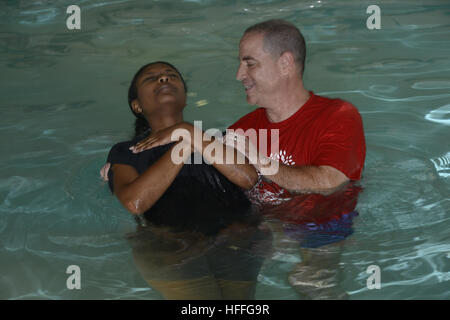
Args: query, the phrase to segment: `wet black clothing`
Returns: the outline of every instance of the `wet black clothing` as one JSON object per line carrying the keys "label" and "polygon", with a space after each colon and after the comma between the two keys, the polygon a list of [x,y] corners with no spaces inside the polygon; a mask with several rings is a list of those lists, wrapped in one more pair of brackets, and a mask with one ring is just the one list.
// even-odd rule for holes
{"label": "wet black clothing", "polygon": [[[206,164],[202,158],[202,164],[194,164],[194,153],[191,153],[191,164],[185,164],[173,182],[162,196],[149,210],[144,213],[146,220],[158,226],[170,226],[181,231],[198,231],[212,235],[233,222],[240,222],[254,224],[255,215],[251,213],[251,204],[241,188],[235,185],[211,165]],[[128,149],[144,138],[146,133],[130,141],[121,142],[113,146],[109,153],[107,161],[112,165],[116,163],[132,165],[140,175],[144,173],[146,169],[154,163],[169,150],[173,143],[134,154]],[[109,170],[108,175],[110,188],[113,192],[113,171]]]}

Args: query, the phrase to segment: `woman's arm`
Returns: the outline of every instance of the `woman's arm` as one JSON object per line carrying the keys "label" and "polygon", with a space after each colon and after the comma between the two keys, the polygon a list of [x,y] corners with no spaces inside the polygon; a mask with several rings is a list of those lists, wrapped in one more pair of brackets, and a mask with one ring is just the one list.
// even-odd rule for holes
{"label": "woman's arm", "polygon": [[[176,164],[171,159],[172,150],[177,146],[177,149],[186,144],[186,142],[179,142],[170,148],[165,154],[146,170],[143,174],[139,175],[135,168],[129,165],[121,164],[113,164],[111,168],[114,174],[113,177],[114,193],[125,208],[134,214],[142,214],[154,205],[164,193],[172,183],[184,164],[183,162]],[[188,151],[181,155],[185,159],[191,155]]]}
{"label": "woman's arm", "polygon": [[[220,172],[232,182],[244,189],[251,189],[256,183],[258,179],[258,175],[254,166],[249,163],[248,159],[241,155],[240,163],[237,161],[240,154],[237,150],[224,144],[213,137],[205,137],[205,133],[200,129],[187,122],[183,122],[169,127],[153,134],[149,137],[143,140],[134,146],[133,152],[139,152],[172,142],[171,137],[175,130],[185,130],[185,134],[180,133],[179,138],[191,145],[191,149],[196,151],[202,154],[204,159],[210,163]],[[219,151],[217,155],[214,151]]]}
{"label": "woman's arm", "polygon": [[[238,150],[224,144],[216,139],[212,138],[212,141],[206,141],[202,140],[202,150],[205,151],[206,148],[217,150],[221,149],[222,157],[215,154],[215,150],[210,153],[207,152],[203,152],[203,157],[215,167],[220,172],[232,182],[242,188],[249,190],[255,185],[258,179],[258,175],[254,166],[249,163],[247,158],[243,157],[241,163],[238,160]],[[230,161],[227,161],[229,156],[231,154]]]}

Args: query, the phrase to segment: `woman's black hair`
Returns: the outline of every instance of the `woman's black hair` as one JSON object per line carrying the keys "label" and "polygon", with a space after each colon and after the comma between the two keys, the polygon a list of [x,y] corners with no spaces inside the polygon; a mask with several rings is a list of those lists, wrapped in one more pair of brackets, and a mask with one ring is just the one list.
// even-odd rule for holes
{"label": "woman's black hair", "polygon": [[143,66],[138,70],[134,76],[132,81],[129,87],[128,94],[128,103],[131,110],[136,117],[135,124],[135,128],[134,139],[138,136],[151,129],[147,121],[143,115],[135,112],[132,108],[132,101],[138,98],[137,81],[140,76],[146,68],[152,65],[157,64],[164,64],[168,66],[176,71],[180,77],[183,83],[185,89],[185,93],[187,93],[187,87],[185,82],[181,74],[176,67],[171,64],[167,62],[161,61],[152,62],[147,64]]}

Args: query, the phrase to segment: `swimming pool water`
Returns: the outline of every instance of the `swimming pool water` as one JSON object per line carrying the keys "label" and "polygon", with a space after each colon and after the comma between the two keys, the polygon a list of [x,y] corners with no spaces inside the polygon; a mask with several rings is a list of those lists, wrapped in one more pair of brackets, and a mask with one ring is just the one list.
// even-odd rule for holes
{"label": "swimming pool water", "polygon": [[[81,30],[67,30],[66,9],[73,1],[3,1],[0,5],[1,138],[0,189],[0,299],[160,299],[162,294],[147,285],[135,266],[125,235],[134,230],[134,221],[99,178],[98,173],[113,143],[128,139],[132,130],[133,118],[127,106],[126,91],[132,75],[141,65],[154,60],[171,61],[185,76],[190,91],[184,118],[189,121],[202,120],[204,128],[225,128],[254,107],[247,106],[242,85],[235,80],[239,39],[246,27],[265,19],[282,18],[295,23],[302,31],[307,41],[306,87],[320,95],[345,99],[357,106],[362,116],[366,133],[367,154],[362,185],[364,190],[359,198],[352,236],[346,240],[341,257],[342,277],[338,286],[353,299],[449,299],[450,261],[449,213],[450,209],[450,46],[449,3],[445,0],[381,1],[381,30],[368,30],[366,26],[368,1],[222,1],[218,0],[154,1],[76,1],[81,9]],[[288,274],[300,261],[297,243],[273,228],[273,252],[265,260],[258,278],[256,299],[300,299],[287,280]],[[81,270],[81,290],[69,290],[66,286],[68,265],[78,265]],[[367,289],[367,267],[377,264],[381,271],[381,289]]]}

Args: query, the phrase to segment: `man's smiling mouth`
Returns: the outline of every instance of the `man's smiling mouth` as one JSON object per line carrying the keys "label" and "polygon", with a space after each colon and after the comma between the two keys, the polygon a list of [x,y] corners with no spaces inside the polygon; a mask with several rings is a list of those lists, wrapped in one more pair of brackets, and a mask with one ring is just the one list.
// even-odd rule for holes
{"label": "man's smiling mouth", "polygon": [[250,90],[254,87],[254,84],[244,84],[244,87],[246,92]]}

